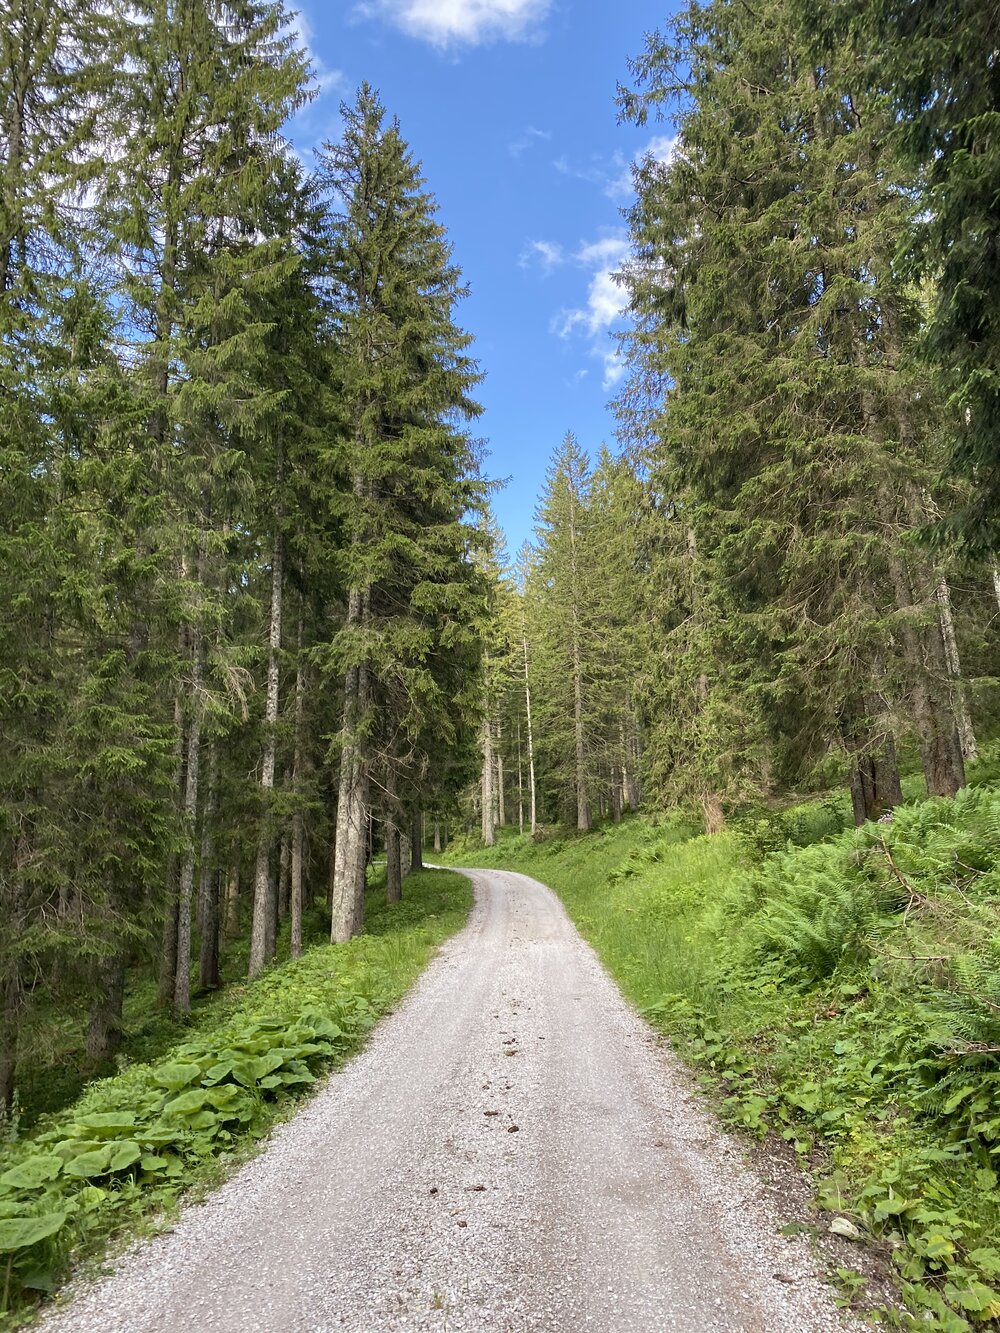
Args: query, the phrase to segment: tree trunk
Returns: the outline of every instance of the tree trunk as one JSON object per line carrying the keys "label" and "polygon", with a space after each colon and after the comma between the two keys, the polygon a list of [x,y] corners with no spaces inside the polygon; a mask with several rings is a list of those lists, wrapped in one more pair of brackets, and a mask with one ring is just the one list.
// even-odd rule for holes
{"label": "tree trunk", "polygon": [[303,817],[301,810],[295,810],[292,821],[291,850],[291,904],[290,950],[292,958],[299,958],[302,952],[303,938],[303,911],[304,903],[303,880],[303,861],[304,839]]}
{"label": "tree trunk", "polygon": [[218,986],[219,974],[218,949],[219,921],[219,876],[213,865],[213,848],[214,820],[217,777],[217,759],[215,747],[210,745],[209,779],[202,817],[202,828],[197,917],[200,943],[199,954],[199,986],[204,989],[213,989]]}
{"label": "tree trunk", "polygon": [[441,829],[440,820],[435,817],[434,824],[434,850],[436,854],[442,852]]}
{"label": "tree trunk", "polygon": [[[172,1006],[177,966],[178,898],[178,863],[176,855],[171,853],[166,871],[167,889],[159,958],[158,1007],[167,1008]],[[178,686],[174,701],[174,773],[173,790],[179,803],[183,806],[183,793],[187,734],[181,690]],[[181,630],[179,647],[182,655],[187,651],[187,633]],[[181,573],[186,578],[187,562],[182,560]]]}
{"label": "tree trunk", "polygon": [[387,903],[396,904],[401,900],[402,892],[401,842],[399,829],[394,815],[387,817],[385,829],[386,839],[387,874]]}
{"label": "tree trunk", "polygon": [[936,589],[943,644],[948,672],[953,682],[953,702],[963,758],[972,761],[978,757],[978,748],[969,710],[967,696],[962,677],[959,651],[952,610],[950,590],[947,580],[941,575]]}
{"label": "tree trunk", "polygon": [[240,878],[238,866],[233,866],[230,870],[227,884],[226,899],[225,937],[230,940],[238,938],[240,932],[239,925],[239,886]]}
{"label": "tree trunk", "polygon": [[905,615],[916,607],[909,570],[898,555],[889,561],[897,608],[904,613],[900,631],[911,688],[910,698],[921,750],[922,765],[929,795],[953,797],[965,783],[964,765],[956,721],[948,700],[941,696],[948,672],[939,620],[925,626],[917,626]]}
{"label": "tree trunk", "polygon": [[19,976],[7,977],[0,988],[0,1111],[9,1116],[15,1109],[15,1101],[20,1013],[23,1006],[23,994]]}
{"label": "tree trunk", "polygon": [[574,680],[574,732],[576,783],[577,830],[585,831],[591,828],[591,817],[588,799],[582,697],[582,679],[581,675],[579,645],[574,628],[573,660]]}
{"label": "tree trunk", "polygon": [[577,829],[586,832],[591,826],[591,816],[588,793],[583,705],[583,688],[580,637],[579,581],[576,518],[576,486],[571,484],[569,488],[570,510],[570,535],[572,591],[572,668],[573,672],[575,775],[577,818]]}
{"label": "tree trunk", "polygon": [[[270,804],[274,786],[280,677],[279,657],[282,631],[283,568],[283,538],[280,530],[275,536],[273,553],[269,627],[269,647],[264,724],[265,734],[260,786],[262,804],[255,862],[251,936],[248,974],[250,979],[259,976],[274,953],[270,938],[273,932],[272,921],[277,907],[274,901],[275,889],[270,865],[273,831]],[[283,466],[279,461],[278,472],[279,487],[283,478]]]}
{"label": "tree trunk", "polygon": [[859,826],[868,821],[876,820],[903,802],[894,738],[889,735],[880,751],[857,756],[850,778],[850,787],[855,825]]}
{"label": "tree trunk", "polygon": [[422,851],[423,847],[423,816],[421,811],[417,810],[412,814],[410,835],[411,849],[411,862],[410,867],[411,871],[418,871],[423,869]]}
{"label": "tree trunk", "polygon": [[[334,878],[331,888],[331,942],[344,942],[359,932],[363,926],[369,777],[367,760],[360,732],[368,701],[368,672],[365,664],[349,667],[345,680],[340,777],[338,792]],[[362,626],[367,620],[367,597],[361,588],[352,588],[349,597],[347,625]]]}
{"label": "tree trunk", "polygon": [[613,823],[617,824],[621,822],[622,814],[622,785],[619,778],[619,771],[616,767],[612,772],[611,785],[611,801],[612,817]]}
{"label": "tree trunk", "polygon": [[[506,827],[505,785],[504,762],[502,754],[498,749],[496,753],[496,763],[497,771],[496,784],[498,825],[502,828]],[[498,726],[497,742],[502,741],[502,732]]]}
{"label": "tree trunk", "polygon": [[282,834],[280,843],[278,881],[277,920],[280,924],[289,916],[291,895],[291,848],[290,829],[286,829]]}
{"label": "tree trunk", "polygon": [[530,682],[528,644],[522,607],[522,641],[524,676],[525,710],[526,722],[529,778],[530,813],[530,831],[533,836],[537,830],[536,790]]}
{"label": "tree trunk", "polygon": [[178,889],[175,980],[173,1001],[175,1010],[182,1014],[190,1011],[190,976],[192,957],[192,905],[196,856],[198,803],[201,750],[201,689],[204,672],[204,644],[200,641],[195,652],[192,676],[192,714],[189,722],[186,766],[184,807],[185,843],[182,857]]}
{"label": "tree trunk", "polygon": [[484,846],[491,847],[495,845],[494,804],[493,784],[494,776],[494,762],[492,738],[492,724],[486,718],[483,729],[483,761],[481,775],[481,835]]}
{"label": "tree trunk", "polygon": [[86,1046],[87,1059],[95,1064],[108,1061],[121,1046],[123,1041],[122,1016],[125,984],[126,964],[125,954],[117,954],[101,961],[95,970],[98,991],[90,1007]]}
{"label": "tree trunk", "polygon": [[290,953],[292,958],[299,958],[302,951],[303,875],[304,825],[301,804],[302,794],[301,790],[303,765],[302,740],[305,687],[305,669],[303,651],[303,617],[301,610],[298,617],[294,725],[294,740],[292,778],[292,788],[296,803],[292,820],[291,843],[291,903]]}

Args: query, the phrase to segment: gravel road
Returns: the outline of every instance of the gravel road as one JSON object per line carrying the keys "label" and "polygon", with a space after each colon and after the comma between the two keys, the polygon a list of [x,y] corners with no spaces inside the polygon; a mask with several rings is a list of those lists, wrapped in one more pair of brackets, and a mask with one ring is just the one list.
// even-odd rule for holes
{"label": "gravel road", "polygon": [[401,1008],[378,1028],[368,1046],[274,1136],[267,1149],[203,1204],[187,1209],[171,1232],[126,1251],[109,1277],[79,1290],[41,1325],[47,1333],[234,1333],[253,1330],[479,1333],[834,1333],[846,1329],[806,1242],[781,1238],[757,1180],[691,1092],[690,1080],[623,1000],[548,888],[511,872],[473,871],[477,902],[468,926],[443,949]]}

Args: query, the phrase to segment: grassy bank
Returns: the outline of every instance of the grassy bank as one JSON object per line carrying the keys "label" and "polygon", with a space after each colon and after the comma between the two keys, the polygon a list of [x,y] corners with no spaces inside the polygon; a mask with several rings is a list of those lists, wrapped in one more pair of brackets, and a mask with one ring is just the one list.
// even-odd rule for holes
{"label": "grassy bank", "polygon": [[132,1231],[154,1215],[169,1213],[183,1193],[215,1183],[292,1108],[318,1076],[356,1050],[378,1017],[396,1004],[431,957],[437,945],[465,923],[471,903],[471,887],[464,877],[428,870],[407,878],[403,903],[389,910],[377,891],[369,895],[366,933],[346,944],[313,946],[296,962],[273,967],[258,981],[226,991],[200,1009],[183,1040],[154,1062],[132,1063],[112,1077],[94,1082],[72,1108],[41,1118],[30,1135],[0,1152],[0,1327],[12,1327],[58,1284],[74,1261],[99,1253],[112,1237]]}
{"label": "grassy bank", "polygon": [[656,823],[636,819],[583,836],[507,840],[491,851],[452,848],[453,860],[518,868],[552,885],[626,994],[718,1091],[725,1117],[752,1134],[781,1134],[814,1174],[819,1202],[847,1216],[865,1239],[888,1253],[912,1313],[902,1323],[956,1333],[989,1326],[1000,1317],[1000,923],[1000,789],[987,785],[952,800],[923,800],[898,810],[891,824],[846,829],[842,802],[818,802],[775,814],[759,811],[719,837],[696,836],[677,819]]}

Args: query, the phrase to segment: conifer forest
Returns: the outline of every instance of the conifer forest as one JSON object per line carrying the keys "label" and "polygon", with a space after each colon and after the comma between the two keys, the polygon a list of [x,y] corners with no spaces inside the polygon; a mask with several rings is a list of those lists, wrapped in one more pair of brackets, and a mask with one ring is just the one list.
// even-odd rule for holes
{"label": "conifer forest", "polygon": [[608,119],[669,131],[671,152],[635,161],[621,287],[614,439],[554,438],[531,540],[512,551],[492,507],[507,472],[502,441],[481,439],[479,391],[490,369],[463,317],[467,289],[417,144],[369,82],[347,95],[333,137],[300,154],[288,127],[315,94],[317,76],[283,0],[0,0],[0,1327],[14,1327],[78,1260],[272,1124],[322,1069],[354,1050],[469,912],[468,883],[422,863],[523,869],[550,884],[627,997],[694,1067],[729,1121],[752,1139],[779,1138],[827,1211],[869,1241],[879,1268],[838,1260],[840,1307],[946,1333],[1000,1326],[1000,13],[997,0],[694,0],[645,35],[622,18],[621,85]]}

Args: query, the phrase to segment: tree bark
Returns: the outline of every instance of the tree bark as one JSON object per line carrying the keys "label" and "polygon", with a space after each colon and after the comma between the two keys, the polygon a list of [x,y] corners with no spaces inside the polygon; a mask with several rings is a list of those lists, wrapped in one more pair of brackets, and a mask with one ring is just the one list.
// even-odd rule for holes
{"label": "tree bark", "polygon": [[925,626],[915,625],[907,614],[916,609],[910,573],[901,557],[897,555],[889,561],[897,608],[903,613],[900,633],[911,688],[910,695],[914,718],[919,737],[923,770],[929,795],[953,797],[965,783],[964,763],[955,717],[948,700],[942,696],[942,688],[948,674],[939,620]]}
{"label": "tree bark", "polygon": [[418,871],[423,869],[422,851],[423,847],[423,813],[418,810],[413,812],[411,819],[410,838],[411,848],[410,871]]}
{"label": "tree bark", "polygon": [[292,820],[291,843],[291,903],[290,951],[292,958],[300,958],[302,950],[303,880],[304,826],[301,804],[302,794],[301,790],[303,765],[302,740],[305,687],[305,671],[303,651],[303,617],[301,611],[298,618],[294,724],[294,740],[292,778],[292,788],[296,803]]}
{"label": "tree bark", "polygon": [[[496,778],[497,814],[498,826],[502,828],[506,827],[505,785],[504,762],[502,754],[498,748],[496,754],[496,767],[497,771]],[[502,731],[498,725],[497,740],[499,744],[502,740]]]}
{"label": "tree bark", "polygon": [[483,732],[483,760],[481,776],[481,835],[484,846],[491,847],[495,844],[494,805],[493,785],[494,773],[494,762],[492,738],[492,726],[488,718],[484,721]]}
{"label": "tree bark", "polygon": [[386,823],[387,891],[387,903],[397,904],[402,898],[402,876],[400,832],[394,816],[389,816]]}
{"label": "tree bark", "polygon": [[533,729],[532,720],[528,644],[522,607],[522,641],[524,677],[525,706],[529,778],[530,820],[530,831],[533,836],[537,830],[536,787],[534,759]]}
{"label": "tree bark", "polygon": [[239,868],[234,865],[230,870],[227,882],[226,897],[225,938],[231,940],[239,937],[239,885],[240,881]]}
{"label": "tree bark", "polygon": [[434,850],[436,854],[442,852],[441,831],[441,827],[440,820],[435,817],[434,824]]}
{"label": "tree bark", "polygon": [[936,590],[943,644],[948,672],[953,682],[952,688],[955,717],[964,760],[975,760],[978,756],[978,749],[968,704],[967,694],[962,678],[960,656],[954,622],[949,585],[945,577],[941,576],[938,581]]}
{"label": "tree bark", "polygon": [[291,898],[291,844],[290,829],[286,828],[282,834],[280,842],[278,880],[277,919],[279,923],[285,920],[289,915]]}
{"label": "tree bark", "polygon": [[572,589],[572,658],[574,705],[574,733],[577,828],[581,831],[588,831],[592,825],[588,794],[583,706],[583,688],[580,637],[580,619],[575,485],[571,484],[569,488],[570,506],[570,534]]}
{"label": "tree bark", "polygon": [[201,702],[199,697],[204,669],[204,646],[200,644],[196,650],[192,685],[193,710],[189,723],[184,804],[185,842],[180,871],[178,899],[176,965],[173,1003],[176,1010],[181,1013],[190,1012],[190,975],[192,956],[192,906],[197,840],[196,834],[201,748]]}
{"label": "tree bark", "polygon": [[209,778],[202,816],[202,834],[200,859],[197,918],[199,931],[199,986],[204,989],[216,989],[219,981],[219,879],[217,870],[213,867],[214,821],[217,778],[217,758],[214,745],[210,747]]}
{"label": "tree bark", "polygon": [[850,777],[850,787],[855,825],[860,826],[865,822],[878,819],[901,803],[903,798],[894,740],[890,734],[880,752],[859,755],[856,759]]}
{"label": "tree bark", "polygon": [[90,1007],[86,1046],[87,1058],[94,1063],[102,1063],[110,1059],[121,1046],[124,1038],[122,1021],[126,968],[125,954],[121,953],[102,960],[96,969],[97,993]]}
{"label": "tree bark", "polygon": [[[349,667],[345,680],[340,777],[338,792],[334,875],[331,890],[331,942],[344,942],[359,932],[363,926],[369,777],[368,762],[360,732],[368,701],[368,669],[364,663]],[[363,626],[367,619],[367,595],[360,587],[349,591],[347,626]]]}
{"label": "tree bark", "polygon": [[15,1103],[17,1065],[20,1022],[20,1013],[23,1006],[23,993],[19,976],[7,976],[0,989],[0,1110],[9,1115],[14,1111]]}
{"label": "tree bark", "polygon": [[[270,866],[273,831],[270,801],[274,786],[280,677],[279,659],[282,631],[283,567],[283,536],[279,530],[274,537],[269,625],[269,647],[264,724],[265,735],[260,787],[263,808],[258,836],[255,863],[251,935],[248,975],[252,979],[260,975],[274,953],[272,920],[276,912],[275,889]],[[280,488],[283,477],[283,465],[279,460],[278,483]]]}

